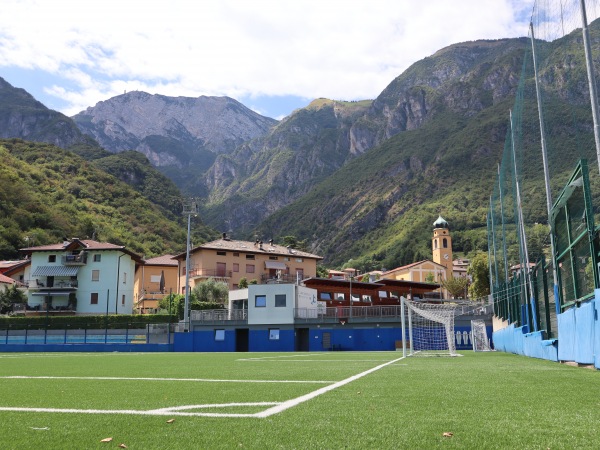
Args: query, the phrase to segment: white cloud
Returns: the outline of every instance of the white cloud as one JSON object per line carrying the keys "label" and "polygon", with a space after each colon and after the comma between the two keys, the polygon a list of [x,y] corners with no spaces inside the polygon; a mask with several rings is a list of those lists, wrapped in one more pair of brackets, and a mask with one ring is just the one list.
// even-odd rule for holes
{"label": "white cloud", "polygon": [[99,2],[64,0],[4,0],[0,17],[0,77],[2,66],[34,68],[69,80],[63,85],[55,82],[45,87],[46,92],[66,100],[70,104],[62,111],[70,115],[126,90],[136,89],[167,95],[225,95],[233,97],[292,95],[309,98],[324,97],[349,100],[375,97],[397,76],[413,63],[450,44],[476,39],[526,36],[528,17],[522,13],[532,2],[523,0],[427,0],[377,0],[350,2],[346,0],[299,0],[295,2],[260,0],[211,0],[196,2],[178,0],[144,3],[110,0]]}

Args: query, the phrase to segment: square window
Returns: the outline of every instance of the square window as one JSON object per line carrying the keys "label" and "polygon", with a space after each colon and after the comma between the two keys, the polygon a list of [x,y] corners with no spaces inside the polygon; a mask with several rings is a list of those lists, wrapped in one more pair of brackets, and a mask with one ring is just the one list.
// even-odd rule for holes
{"label": "square window", "polygon": [[255,307],[259,308],[260,307],[266,307],[266,296],[264,295],[259,295],[255,296]]}
{"label": "square window", "polygon": [[99,281],[100,274],[100,270],[92,270],[92,277],[91,281]]}
{"label": "square window", "polygon": [[215,329],[214,340],[217,341],[224,341],[225,339],[225,330],[223,329]]}
{"label": "square window", "polygon": [[352,302],[359,302],[361,300],[360,295],[354,294],[352,294]]}
{"label": "square window", "polygon": [[345,299],[345,294],[343,293],[335,293],[335,299],[338,301],[344,301]]}
{"label": "square window", "polygon": [[275,295],[275,307],[286,307],[286,295],[284,294],[277,294],[279,295]]}
{"label": "square window", "polygon": [[91,299],[90,304],[94,305],[97,304],[98,304],[98,293],[91,293]]}
{"label": "square window", "polygon": [[255,255],[253,254],[246,254],[246,259],[249,260],[253,260],[255,259]]}
{"label": "square window", "polygon": [[217,251],[217,255],[220,256],[226,256],[226,252],[224,251]]}
{"label": "square window", "polygon": [[53,263],[51,262],[56,262],[56,255],[49,255],[48,258],[48,262]]}
{"label": "square window", "polygon": [[269,340],[279,340],[280,332],[280,330],[278,329],[269,329]]}
{"label": "square window", "polygon": [[331,300],[332,298],[331,293],[329,292],[321,292],[319,296],[321,300]]}
{"label": "square window", "polygon": [[255,273],[255,265],[251,264],[247,264],[246,267],[246,273]]}
{"label": "square window", "polygon": [[93,259],[94,262],[101,262],[101,254],[94,254]]}

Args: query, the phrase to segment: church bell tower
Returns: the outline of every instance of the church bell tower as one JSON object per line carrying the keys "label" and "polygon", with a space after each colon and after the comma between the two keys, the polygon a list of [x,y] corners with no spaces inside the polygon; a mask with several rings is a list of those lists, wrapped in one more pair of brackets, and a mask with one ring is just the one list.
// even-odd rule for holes
{"label": "church bell tower", "polygon": [[443,219],[440,215],[433,225],[433,231],[432,245],[433,261],[446,267],[446,279],[452,278],[453,274],[453,265],[452,240],[449,231],[449,226],[447,221]]}

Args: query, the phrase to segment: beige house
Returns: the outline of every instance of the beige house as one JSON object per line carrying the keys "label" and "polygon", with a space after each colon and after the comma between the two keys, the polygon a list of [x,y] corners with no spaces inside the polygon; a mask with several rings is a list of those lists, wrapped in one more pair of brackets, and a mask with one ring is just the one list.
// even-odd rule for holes
{"label": "beige house", "polygon": [[[249,282],[255,282],[259,284],[290,282],[316,276],[316,269],[317,263],[323,257],[276,244],[271,241],[268,243],[233,240],[224,235],[222,239],[203,244],[190,250],[189,273],[189,282],[191,290],[197,284],[207,279],[212,278],[227,283],[230,290],[237,289],[240,281],[243,277]],[[175,256],[179,264],[178,270],[179,278],[179,293],[185,294],[186,276],[186,252]]]}
{"label": "beige house", "polygon": [[178,293],[178,264],[173,255],[165,255],[145,260],[136,268],[134,284],[134,311],[141,314],[148,313],[153,313],[158,307],[159,301],[171,292]]}
{"label": "beige house", "polygon": [[427,282],[438,283],[442,280],[446,280],[446,267],[443,265],[430,260],[424,260],[393,269],[383,273],[380,278],[384,279],[401,280],[419,282]]}

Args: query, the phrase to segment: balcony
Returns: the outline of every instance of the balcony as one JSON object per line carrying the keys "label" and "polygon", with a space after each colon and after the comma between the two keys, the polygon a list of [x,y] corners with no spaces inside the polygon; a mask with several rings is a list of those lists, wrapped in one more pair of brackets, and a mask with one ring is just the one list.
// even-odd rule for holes
{"label": "balcony", "polygon": [[216,269],[195,268],[191,268],[188,275],[192,278],[213,278],[219,280],[228,281],[228,279],[232,277],[232,271]]}
{"label": "balcony", "polygon": [[72,291],[76,291],[78,287],[78,283],[77,280],[55,280],[54,279],[52,283],[48,283],[47,279],[43,278],[34,278],[36,279],[27,280],[25,283],[27,287],[31,290],[57,291],[62,290],[71,292]]}
{"label": "balcony", "polygon": [[79,265],[79,266],[87,264],[87,255],[86,251],[78,254],[69,254],[61,256],[61,264],[69,266],[75,266]]}

